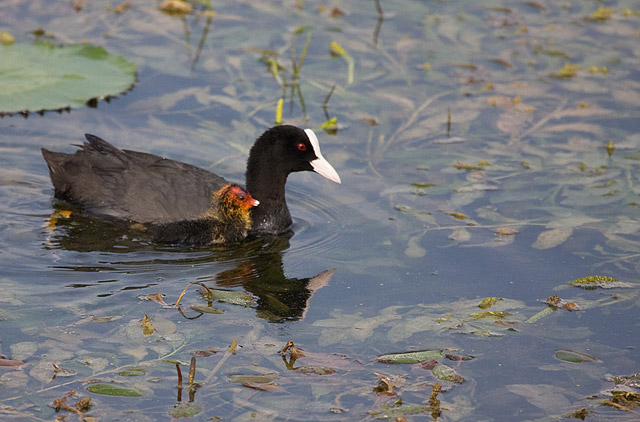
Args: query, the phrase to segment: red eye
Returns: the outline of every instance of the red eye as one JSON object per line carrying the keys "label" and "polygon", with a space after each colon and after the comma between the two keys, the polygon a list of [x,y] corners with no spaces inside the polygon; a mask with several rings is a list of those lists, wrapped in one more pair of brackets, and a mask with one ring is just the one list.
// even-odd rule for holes
{"label": "red eye", "polygon": [[298,150],[301,151],[306,151],[306,144],[302,143],[299,143],[297,146]]}

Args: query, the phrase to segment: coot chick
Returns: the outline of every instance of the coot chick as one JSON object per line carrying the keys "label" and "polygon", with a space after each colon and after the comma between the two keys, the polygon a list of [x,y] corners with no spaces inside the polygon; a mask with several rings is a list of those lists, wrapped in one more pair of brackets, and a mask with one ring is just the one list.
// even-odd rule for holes
{"label": "coot chick", "polygon": [[[120,149],[93,135],[86,134],[86,140],[73,155],[41,149],[48,166],[56,197],[77,206],[89,214],[112,219],[155,225],[197,220],[210,209],[212,193],[231,183],[218,175],[191,165],[145,153]],[[288,231],[292,222],[285,198],[285,186],[288,175],[293,172],[304,171],[313,171],[337,183],[341,183],[340,177],[321,153],[317,137],[311,129],[303,130],[293,126],[284,125],[274,127],[263,133],[256,141],[250,151],[246,172],[246,190],[261,203],[250,210],[252,222],[251,232],[255,234],[279,234]]]}
{"label": "coot chick", "polygon": [[211,206],[200,218],[150,225],[148,229],[156,242],[179,244],[205,245],[215,243],[237,242],[246,238],[251,225],[250,208],[259,205],[259,201],[253,199],[251,195],[236,184],[229,184],[214,192],[211,198]]}

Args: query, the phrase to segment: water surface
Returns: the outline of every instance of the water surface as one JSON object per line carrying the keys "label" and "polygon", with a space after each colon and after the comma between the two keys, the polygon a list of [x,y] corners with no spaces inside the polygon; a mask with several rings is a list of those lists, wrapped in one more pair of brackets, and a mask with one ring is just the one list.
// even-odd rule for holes
{"label": "water surface", "polygon": [[[136,2],[119,15],[101,3],[88,2],[75,12],[70,2],[4,1],[2,27],[23,43],[33,39],[30,31],[43,27],[59,43],[91,42],[135,62],[139,70],[135,89],[96,107],[0,119],[0,336],[2,353],[27,365],[0,373],[0,399],[8,419],[41,420],[55,419],[53,401],[77,390],[67,403],[89,396],[94,406],[86,415],[105,420],[165,420],[176,405],[190,403],[187,387],[178,401],[176,360],[186,379],[190,357],[197,355],[196,383],[204,381],[236,338],[239,347],[192,397],[197,420],[367,420],[388,415],[414,420],[510,421],[560,418],[582,407],[595,412],[597,420],[629,420],[631,413],[599,404],[609,397],[588,398],[614,385],[607,376],[638,373],[638,239],[640,65],[638,43],[639,12],[633,2],[613,1],[611,17],[599,22],[592,18],[602,3],[429,2],[402,0],[382,3],[383,19],[372,2],[351,2],[338,7],[320,2],[214,2],[215,18],[208,20],[200,3],[185,19],[162,14],[154,1]],[[130,232],[78,216],[52,222],[56,204],[40,148],[71,152],[87,132],[95,134],[121,147],[159,154],[202,167],[242,183],[246,157],[254,139],[274,123],[277,100],[284,96],[284,123],[315,128],[324,154],[343,178],[340,186],[311,173],[290,175],[286,193],[294,220],[293,235],[198,249],[151,244]],[[420,365],[375,363],[381,354],[439,348],[474,359],[460,362],[441,359],[466,380],[460,384],[438,379]],[[254,295],[252,307],[213,302],[224,314],[200,314],[189,305],[207,305],[196,284],[189,287],[178,310],[144,299],[158,292],[171,305],[191,282]],[[280,77],[291,83],[291,49],[299,60],[308,33],[312,36],[299,77],[300,93],[281,85],[264,61],[274,56],[282,66]],[[595,274],[628,282],[627,288],[584,290],[566,283]],[[114,383],[145,392],[140,398],[111,397],[87,391],[88,383]],[[502,298],[491,310],[510,313],[502,320],[473,317],[486,297]],[[554,357],[560,348],[593,355],[597,362],[569,364]],[[580,311],[555,310],[540,316],[552,294],[579,305]],[[229,375],[277,374],[267,385],[242,386]],[[354,80],[349,84],[347,60],[330,55],[330,42],[338,42],[354,61]],[[287,364],[279,352],[291,340],[309,357]],[[375,393],[379,373],[395,379],[393,394]],[[440,407],[428,401],[436,381],[444,387]],[[553,76],[567,63],[580,66],[574,77]],[[336,134],[319,129],[328,117],[338,117]],[[143,376],[120,375],[131,367],[144,369]],[[156,331],[149,333],[145,315]]]}

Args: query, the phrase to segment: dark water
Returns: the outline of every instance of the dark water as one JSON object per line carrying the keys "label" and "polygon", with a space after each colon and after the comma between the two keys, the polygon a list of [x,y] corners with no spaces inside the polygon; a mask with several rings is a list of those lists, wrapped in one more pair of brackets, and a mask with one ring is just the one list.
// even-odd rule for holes
{"label": "dark water", "polygon": [[[64,44],[88,40],[137,63],[139,80],[132,91],[92,108],[0,119],[0,352],[27,365],[0,373],[0,400],[6,420],[54,420],[53,402],[73,390],[94,403],[87,415],[104,420],[166,420],[177,402],[175,361],[180,361],[185,379],[193,352],[216,348],[215,356],[197,356],[196,382],[204,381],[236,337],[239,346],[210,381],[195,392],[192,405],[201,411],[193,420],[370,420],[391,409],[408,420],[550,420],[584,407],[595,412],[594,420],[630,420],[638,416],[587,398],[612,385],[607,376],[640,372],[637,275],[640,252],[638,214],[639,98],[637,30],[640,17],[631,2],[615,2],[611,19],[600,23],[587,19],[602,3],[559,4],[542,4],[382,1],[385,18],[379,21],[373,2],[352,2],[335,9],[320,2],[241,2],[212,4],[218,14],[209,25],[195,13],[184,20],[159,13],[156,2],[136,2],[121,15],[92,2],[76,13],[68,2],[24,2],[4,1],[1,26],[22,43],[33,39],[29,32],[41,26]],[[149,152],[194,164],[241,183],[248,150],[257,136],[274,122],[276,103],[284,91],[261,60],[257,49],[275,49],[283,66],[289,68],[293,39],[298,59],[308,33],[313,34],[299,78],[304,104],[287,89],[284,122],[317,130],[323,153],[343,178],[340,186],[311,173],[290,175],[286,194],[294,220],[293,235],[197,249],[152,245],[138,234],[76,216],[51,223],[56,204],[40,148],[71,152],[88,131],[121,147]],[[475,359],[459,362],[440,360],[466,379],[461,385],[438,379],[418,365],[387,365],[373,362],[381,354],[440,348]],[[190,285],[178,311],[143,298],[158,292],[172,305],[190,282],[253,294],[256,303],[248,307],[214,301],[225,314],[202,314],[188,307],[207,303]],[[311,355],[292,364],[332,368],[329,375],[292,370],[278,353],[289,340]],[[627,288],[583,290],[565,283],[590,275],[612,276],[630,284]],[[277,373],[277,391],[263,391],[232,382],[228,375]],[[114,397],[87,392],[87,383],[100,381],[139,389],[146,394],[138,398]],[[509,312],[510,326],[472,317],[485,297],[504,298],[493,309]],[[558,310],[535,321],[529,319],[547,307],[542,301],[554,294],[581,306],[581,311]],[[354,83],[347,83],[347,62],[329,55],[329,43],[336,40],[355,61]],[[568,364],[553,356],[559,348],[592,354],[597,362]],[[339,119],[337,135],[317,129],[326,119],[322,104],[335,84],[326,113]],[[376,394],[377,374],[400,377],[391,395]],[[550,77],[568,61],[582,67],[577,76],[566,79]],[[443,385],[440,415],[428,401],[436,381]],[[118,373],[131,366],[145,369],[145,375],[131,378]],[[147,315],[156,331],[146,335],[140,321]],[[466,171],[459,164],[478,165],[482,159],[491,165]],[[604,148],[610,140],[617,147],[611,156]],[[509,236],[495,233],[505,227],[517,231]],[[589,71],[589,66],[607,67],[608,73]],[[409,413],[410,404],[427,406]],[[53,364],[72,373],[56,373]],[[197,45],[206,30],[203,50]],[[189,402],[186,387],[180,402]]]}

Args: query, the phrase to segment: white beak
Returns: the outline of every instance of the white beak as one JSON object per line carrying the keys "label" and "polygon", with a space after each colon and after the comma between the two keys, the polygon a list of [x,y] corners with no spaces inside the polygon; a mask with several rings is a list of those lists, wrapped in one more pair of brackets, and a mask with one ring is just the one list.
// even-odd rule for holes
{"label": "white beak", "polygon": [[313,130],[309,129],[304,130],[308,137],[317,158],[311,161],[310,163],[314,171],[319,174],[326,178],[339,184],[341,184],[341,180],[339,175],[329,162],[323,157],[321,153],[318,139]]}

